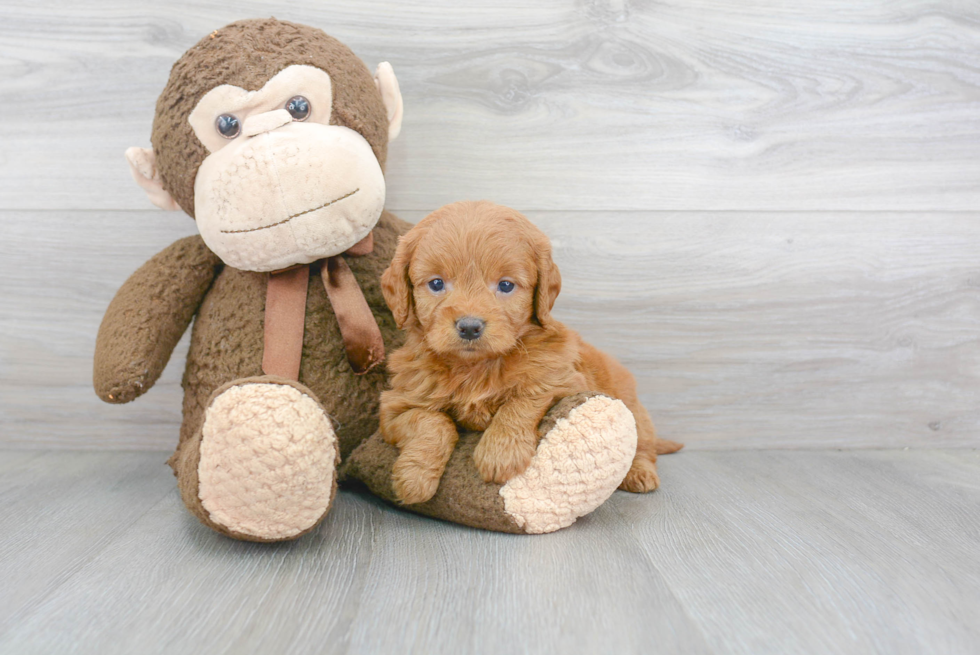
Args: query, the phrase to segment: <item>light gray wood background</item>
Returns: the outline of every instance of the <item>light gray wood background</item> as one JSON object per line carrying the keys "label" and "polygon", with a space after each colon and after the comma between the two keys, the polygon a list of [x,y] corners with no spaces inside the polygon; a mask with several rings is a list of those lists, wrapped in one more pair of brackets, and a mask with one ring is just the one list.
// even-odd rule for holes
{"label": "light gray wood background", "polygon": [[200,37],[235,18],[270,15],[320,26],[349,44],[371,66],[390,60],[400,79],[406,105],[403,136],[393,143],[388,171],[390,209],[413,221],[449,200],[488,198],[523,210],[552,236],[566,283],[557,314],[599,346],[622,358],[638,376],[641,396],[664,435],[696,448],[976,446],[980,424],[980,264],[977,253],[980,212],[980,4],[970,1],[827,0],[822,2],[675,0],[663,1],[423,2],[87,2],[6,0],[0,8],[0,297],[0,442],[15,447],[167,449],[177,434],[181,349],[156,389],[128,408],[100,406],[90,389],[90,360],[98,322],[115,289],[150,255],[195,228],[188,218],[152,209],[130,178],[122,153],[128,145],[147,145],[154,104],[174,60]]}
{"label": "light gray wood background", "polygon": [[[0,5],[0,530],[0,653],[597,653],[980,653],[980,109],[980,4],[974,0],[630,0],[240,2],[5,0]],[[391,61],[405,97],[405,129],[390,151],[388,208],[413,222],[447,201],[486,198],[523,210],[552,237],[565,283],[555,313],[635,371],[642,397],[664,435],[688,443],[687,451],[661,459],[662,490],[644,497],[620,493],[570,529],[537,538],[492,534],[418,518],[346,489],[320,528],[297,542],[270,546],[235,542],[207,530],[183,509],[164,459],[177,440],[184,341],[155,389],[127,407],[102,405],[91,390],[91,358],[97,326],[116,288],[149,256],[195,228],[189,218],[152,209],[131,180],[121,152],[147,144],[154,105],[174,60],[203,35],[237,18],[272,16],[320,26],[352,47],[370,65]]]}

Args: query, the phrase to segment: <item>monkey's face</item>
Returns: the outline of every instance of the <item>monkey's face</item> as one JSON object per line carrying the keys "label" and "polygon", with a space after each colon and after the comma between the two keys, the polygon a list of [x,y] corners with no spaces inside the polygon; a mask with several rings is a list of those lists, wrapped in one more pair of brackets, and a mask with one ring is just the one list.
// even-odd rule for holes
{"label": "monkey's face", "polygon": [[195,218],[204,241],[226,264],[243,270],[272,271],[342,253],[367,236],[380,217],[386,196],[383,172],[369,142],[357,131],[331,123],[332,92],[330,75],[316,67],[293,64],[275,75],[260,89],[252,92],[227,84],[213,88],[199,102],[188,118],[196,136],[209,152],[199,168],[194,182]]}
{"label": "monkey's face", "polygon": [[204,37],[173,65],[168,83],[158,100],[151,139],[154,148],[129,148],[126,153],[134,179],[154,204],[165,209],[185,211],[196,220],[204,241],[226,264],[246,271],[272,271],[339,254],[367,236],[380,217],[385,199],[384,167],[388,143],[399,135],[402,118],[402,98],[391,65],[382,61],[373,75],[349,48],[316,28],[273,19],[250,19],[230,24]]}

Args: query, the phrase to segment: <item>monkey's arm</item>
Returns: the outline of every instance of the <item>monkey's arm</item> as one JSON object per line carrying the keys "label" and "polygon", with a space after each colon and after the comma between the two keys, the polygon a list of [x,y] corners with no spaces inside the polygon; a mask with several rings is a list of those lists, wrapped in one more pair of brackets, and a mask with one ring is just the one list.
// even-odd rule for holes
{"label": "monkey's arm", "polygon": [[153,257],[131,275],[116,294],[105,314],[98,333],[94,359],[94,387],[98,396],[108,403],[126,403],[140,396],[156,382],[168,361],[174,348],[197,311],[222,262],[206,247],[200,236],[191,236],[177,241]]}

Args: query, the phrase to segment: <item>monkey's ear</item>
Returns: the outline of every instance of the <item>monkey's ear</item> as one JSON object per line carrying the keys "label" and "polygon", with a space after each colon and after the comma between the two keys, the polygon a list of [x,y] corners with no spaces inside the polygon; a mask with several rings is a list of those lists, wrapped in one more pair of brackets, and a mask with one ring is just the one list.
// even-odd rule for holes
{"label": "monkey's ear", "polygon": [[132,147],[126,150],[125,156],[130,165],[132,175],[137,184],[145,191],[149,200],[155,205],[166,210],[182,210],[164,188],[161,176],[155,162],[155,154],[152,149]]}
{"label": "monkey's ear", "polygon": [[374,79],[382,98],[386,111],[389,125],[388,134],[389,142],[394,140],[400,134],[403,112],[403,102],[398,83],[390,63],[382,62],[377,67]]}

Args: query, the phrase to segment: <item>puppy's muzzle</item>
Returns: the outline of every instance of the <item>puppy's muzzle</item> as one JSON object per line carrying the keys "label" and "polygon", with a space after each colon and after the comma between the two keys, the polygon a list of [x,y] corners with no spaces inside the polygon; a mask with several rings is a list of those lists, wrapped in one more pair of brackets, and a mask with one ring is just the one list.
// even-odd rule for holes
{"label": "puppy's muzzle", "polygon": [[485,321],[474,317],[463,317],[456,322],[456,328],[460,338],[469,341],[477,339],[482,336],[485,326]]}

